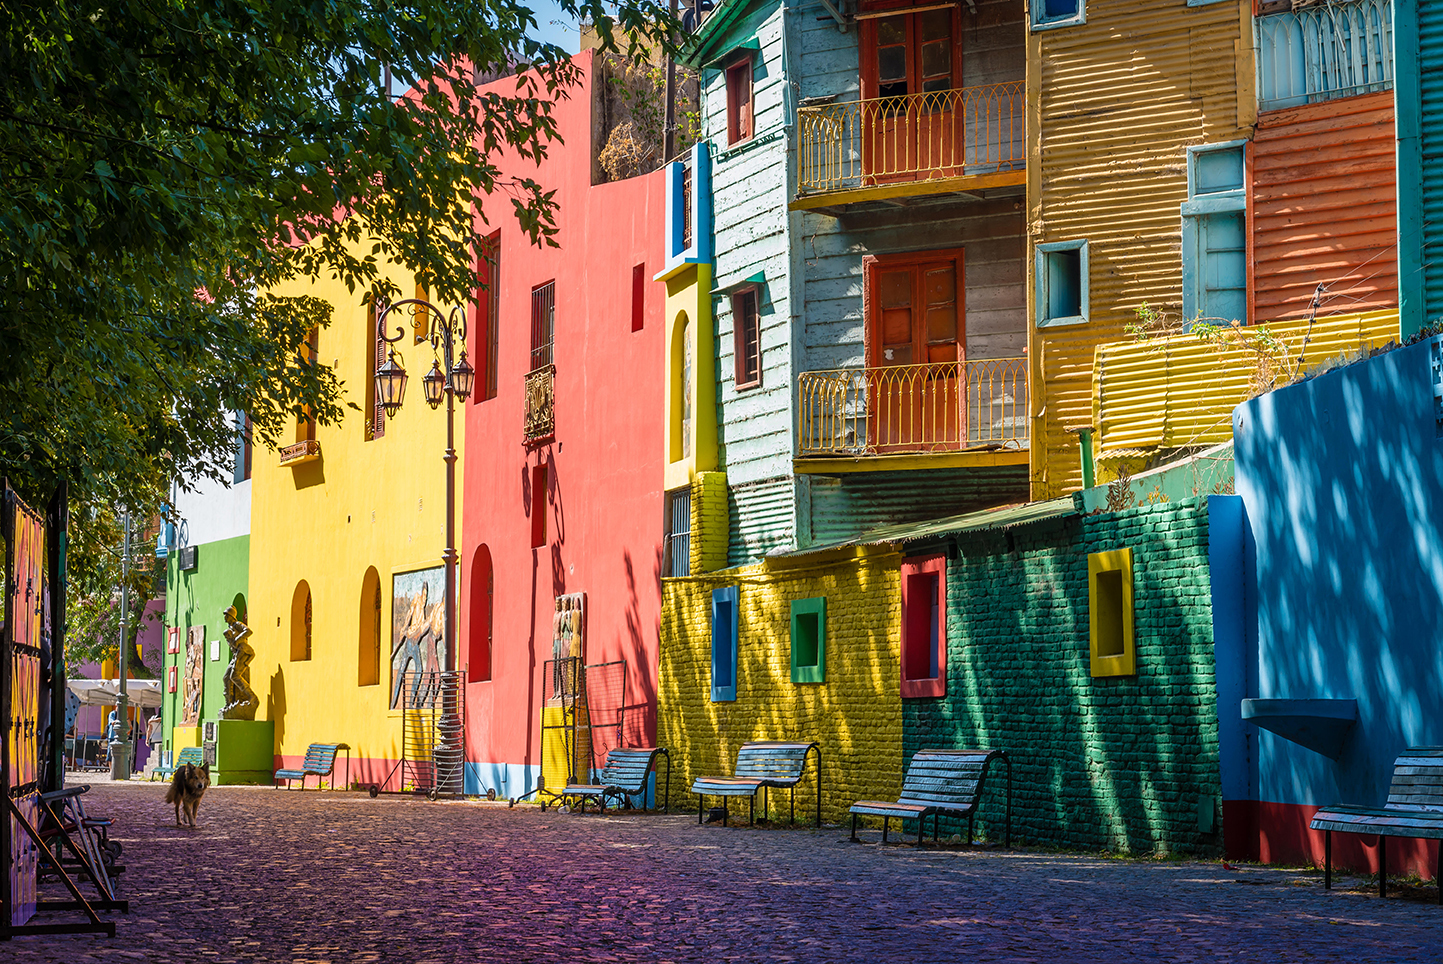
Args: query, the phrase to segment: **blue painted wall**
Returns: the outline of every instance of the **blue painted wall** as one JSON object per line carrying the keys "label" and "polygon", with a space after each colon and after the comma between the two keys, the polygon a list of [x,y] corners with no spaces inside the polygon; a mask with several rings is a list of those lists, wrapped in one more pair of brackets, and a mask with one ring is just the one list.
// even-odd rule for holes
{"label": "blue painted wall", "polygon": [[1268,394],[1239,406],[1234,413],[1236,484],[1256,547],[1258,672],[1256,696],[1267,698],[1354,698],[1360,715],[1337,762],[1263,731],[1258,731],[1259,800],[1278,803],[1326,805],[1337,801],[1378,806],[1385,800],[1394,757],[1408,745],[1443,743],[1443,439],[1443,388],[1435,387],[1443,357],[1443,341],[1436,337]]}

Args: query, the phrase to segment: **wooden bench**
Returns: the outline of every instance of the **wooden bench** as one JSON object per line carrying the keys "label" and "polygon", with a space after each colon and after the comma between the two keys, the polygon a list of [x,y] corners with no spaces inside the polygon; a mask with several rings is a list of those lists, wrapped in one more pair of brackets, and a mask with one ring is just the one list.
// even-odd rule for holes
{"label": "wooden bench", "polygon": [[975,817],[989,767],[994,760],[1001,760],[1007,768],[1006,843],[1010,847],[1010,827],[1012,788],[1010,761],[1005,751],[980,749],[947,750],[943,749],[921,749],[914,754],[907,769],[901,794],[896,802],[882,801],[859,801],[850,808],[852,819],[851,840],[856,841],[858,817],[862,815],[883,817],[882,841],[887,843],[889,819],[916,819],[918,824],[918,846],[922,842],[926,817],[933,816],[934,840],[939,836],[938,825],[942,812],[966,818],[968,827],[967,844],[972,844]]}
{"label": "wooden bench", "polygon": [[[820,745],[813,742],[759,741],[745,744],[740,748],[733,775],[700,777],[693,782],[691,792],[699,797],[698,824],[703,821],[706,796],[745,796],[749,798],[749,816],[754,824],[755,795],[759,788],[783,788],[791,790],[791,818],[795,821],[795,788],[803,774],[808,754],[816,751],[817,794],[816,827],[821,826],[821,798],[822,790]],[[723,807],[723,826],[727,823],[728,811]]]}
{"label": "wooden bench", "polygon": [[667,748],[651,747],[647,748],[616,748],[608,752],[605,766],[598,775],[596,784],[587,785],[569,784],[561,792],[562,797],[578,797],[580,802],[580,810],[584,812],[587,799],[594,797],[598,799],[601,810],[605,811],[607,797],[623,798],[640,794],[644,813],[648,777],[659,757],[665,756],[667,765],[665,808],[669,812],[669,787],[671,771],[671,762]]}
{"label": "wooden bench", "polygon": [[189,765],[201,766],[204,762],[203,755],[203,748],[198,746],[190,746],[181,749],[172,764],[168,766],[164,765],[157,766],[151,773],[151,779],[153,783],[157,776],[169,776],[182,766]]}
{"label": "wooden bench", "polygon": [[300,768],[288,769],[284,768],[276,770],[274,774],[274,781],[285,779],[289,788],[291,780],[301,780],[301,789],[305,790],[305,778],[312,774],[318,776],[318,789],[321,789],[322,782],[321,778],[332,775],[337,751],[347,750],[347,786],[349,786],[349,746],[343,743],[333,744],[312,743],[309,747]]}
{"label": "wooden bench", "polygon": [[[1398,837],[1443,840],[1443,747],[1415,747],[1408,749],[1396,759],[1387,804],[1382,808],[1342,805],[1322,808],[1312,817],[1311,828],[1325,832],[1325,889],[1331,889],[1331,833],[1378,834],[1379,880],[1379,896],[1386,896],[1386,837]],[[1443,858],[1434,864],[1435,882],[1439,884],[1439,903],[1443,905],[1443,879],[1439,875]]]}

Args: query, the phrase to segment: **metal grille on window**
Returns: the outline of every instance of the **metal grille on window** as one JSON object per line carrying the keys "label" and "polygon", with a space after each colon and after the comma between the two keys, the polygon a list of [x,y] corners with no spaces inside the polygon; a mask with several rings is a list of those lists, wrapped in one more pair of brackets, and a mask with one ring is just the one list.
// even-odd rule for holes
{"label": "metal grille on window", "polygon": [[676,577],[690,575],[689,559],[690,551],[691,491],[686,489],[668,495],[667,556],[667,576]]}
{"label": "metal grille on window", "polygon": [[532,295],[531,372],[553,364],[553,348],[555,301],[555,285],[554,280],[534,289]]}

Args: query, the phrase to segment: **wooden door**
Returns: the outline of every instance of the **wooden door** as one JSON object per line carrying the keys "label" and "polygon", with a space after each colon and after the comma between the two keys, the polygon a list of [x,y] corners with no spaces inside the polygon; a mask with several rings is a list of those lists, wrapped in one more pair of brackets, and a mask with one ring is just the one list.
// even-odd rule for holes
{"label": "wooden door", "polygon": [[958,450],[966,439],[964,353],[963,260],[961,250],[875,258],[867,262],[869,443],[876,451],[886,453]]}
{"label": "wooden door", "polygon": [[862,120],[861,126],[863,178],[867,185],[929,177],[961,175],[964,163],[963,111],[954,90],[959,87],[962,74],[958,7],[951,7],[863,20]]}

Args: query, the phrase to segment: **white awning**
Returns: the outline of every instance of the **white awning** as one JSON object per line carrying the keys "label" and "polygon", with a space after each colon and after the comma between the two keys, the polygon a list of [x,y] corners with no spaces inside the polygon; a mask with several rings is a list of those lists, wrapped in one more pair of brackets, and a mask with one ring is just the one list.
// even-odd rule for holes
{"label": "white awning", "polygon": [[[83,705],[118,705],[120,684],[118,679],[72,679],[67,681],[68,689],[78,697]],[[155,708],[161,706],[161,687],[159,681],[128,679],[126,683],[127,699],[129,705],[147,708]]]}

